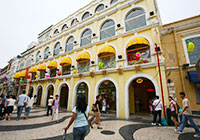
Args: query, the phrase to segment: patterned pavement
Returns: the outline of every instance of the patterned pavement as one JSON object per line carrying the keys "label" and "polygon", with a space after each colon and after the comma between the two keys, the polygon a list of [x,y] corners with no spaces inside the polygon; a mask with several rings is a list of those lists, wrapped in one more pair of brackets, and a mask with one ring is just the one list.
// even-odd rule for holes
{"label": "patterned pavement", "polygon": [[[193,137],[194,133],[194,130],[190,128],[186,128],[183,134],[179,135],[174,132],[173,127],[153,127],[149,124],[151,124],[151,116],[135,116],[128,120],[122,119],[117,119],[111,115],[102,115],[102,119],[101,123],[103,128],[102,130],[98,130],[96,125],[89,133],[85,140],[124,140],[122,139],[129,140],[198,140]],[[63,128],[67,125],[69,120],[71,116],[71,113],[63,111],[60,111],[59,116],[59,124],[51,120],[51,116],[46,116],[46,110],[43,108],[32,109],[29,119],[27,120],[22,119],[16,122],[16,111],[14,112],[13,117],[10,121],[0,121],[0,140],[61,140],[63,132],[62,128]],[[67,139],[72,140],[73,138],[72,131],[73,127],[71,126],[67,133]]]}

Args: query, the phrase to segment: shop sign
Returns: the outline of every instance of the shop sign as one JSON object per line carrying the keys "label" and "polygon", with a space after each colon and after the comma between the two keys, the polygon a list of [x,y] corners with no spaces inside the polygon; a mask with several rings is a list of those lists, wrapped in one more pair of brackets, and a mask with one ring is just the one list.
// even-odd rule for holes
{"label": "shop sign", "polygon": [[199,79],[200,77],[200,59],[199,59],[196,65],[196,69],[198,74]]}

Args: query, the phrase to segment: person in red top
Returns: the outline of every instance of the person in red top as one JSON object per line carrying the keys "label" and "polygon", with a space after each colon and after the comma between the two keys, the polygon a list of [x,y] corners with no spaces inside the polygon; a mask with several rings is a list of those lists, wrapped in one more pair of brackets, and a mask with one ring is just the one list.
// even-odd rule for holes
{"label": "person in red top", "polygon": [[176,132],[179,125],[178,121],[177,123],[178,112],[178,108],[176,102],[174,101],[172,96],[168,96],[170,97],[168,98],[170,102],[169,106],[171,111],[171,119],[173,122],[175,126],[175,130]]}

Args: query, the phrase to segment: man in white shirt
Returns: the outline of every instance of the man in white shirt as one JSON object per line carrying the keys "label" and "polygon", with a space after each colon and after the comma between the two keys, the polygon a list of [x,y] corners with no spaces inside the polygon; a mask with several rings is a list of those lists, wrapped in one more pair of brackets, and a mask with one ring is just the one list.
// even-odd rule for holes
{"label": "man in white shirt", "polygon": [[154,118],[153,116],[153,121],[152,125],[156,125],[157,120],[157,116],[159,116],[158,125],[161,126],[161,117],[162,107],[162,103],[159,99],[159,96],[156,96],[154,102],[153,101],[154,114],[153,112]]}
{"label": "man in white shirt", "polygon": [[53,96],[51,95],[48,101],[47,114],[48,117],[49,115],[49,110],[51,115],[52,115],[52,106],[53,100]]}
{"label": "man in white shirt", "polygon": [[18,98],[18,105],[17,116],[17,120],[19,120],[23,110],[24,104],[27,100],[27,95],[25,94],[26,92],[24,89],[22,93]]}

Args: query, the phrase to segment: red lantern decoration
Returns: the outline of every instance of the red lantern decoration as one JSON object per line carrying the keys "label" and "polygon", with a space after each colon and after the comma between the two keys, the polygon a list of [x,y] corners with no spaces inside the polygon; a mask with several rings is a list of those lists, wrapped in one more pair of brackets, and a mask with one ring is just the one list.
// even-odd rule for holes
{"label": "red lantern decoration", "polygon": [[19,84],[19,81],[16,81],[16,84]]}
{"label": "red lantern decoration", "polygon": [[57,75],[60,76],[61,74],[61,72],[58,72]]}
{"label": "red lantern decoration", "polygon": [[32,78],[28,75],[27,78],[28,79]]}

